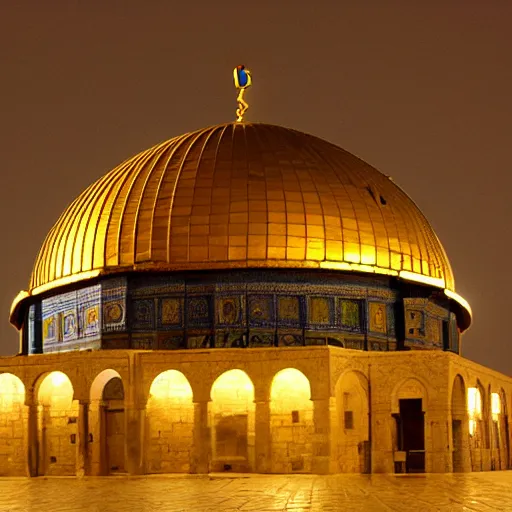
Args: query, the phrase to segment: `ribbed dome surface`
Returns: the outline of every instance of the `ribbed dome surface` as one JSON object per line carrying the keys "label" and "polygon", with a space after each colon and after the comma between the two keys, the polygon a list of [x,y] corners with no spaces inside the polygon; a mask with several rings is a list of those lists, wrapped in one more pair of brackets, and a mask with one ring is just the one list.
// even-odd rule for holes
{"label": "ribbed dome surface", "polygon": [[35,262],[29,293],[37,289],[46,289],[79,280],[94,271],[106,273],[128,270],[218,269],[262,267],[339,269],[398,275],[402,272],[440,287],[454,289],[453,275],[446,255],[431,226],[410,198],[388,178],[361,160],[340,148],[313,136],[277,126],[239,123],[215,126],[172,139],[139,154],[117,167],[89,187],[66,209],[48,235]]}

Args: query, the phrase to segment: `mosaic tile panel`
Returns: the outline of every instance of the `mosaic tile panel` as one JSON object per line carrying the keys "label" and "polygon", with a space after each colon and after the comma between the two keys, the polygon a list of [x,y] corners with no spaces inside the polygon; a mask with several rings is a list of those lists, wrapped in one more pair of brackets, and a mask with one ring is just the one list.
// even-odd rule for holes
{"label": "mosaic tile panel", "polygon": [[179,329],[184,327],[184,299],[181,297],[176,296],[172,297],[165,297],[158,300],[158,312],[157,325],[158,329]]}
{"label": "mosaic tile panel", "polygon": [[92,286],[77,291],[69,292],[45,299],[41,302],[42,316],[42,336],[43,352],[65,351],[89,348],[98,348],[97,343],[89,344],[90,339],[98,339],[100,334],[100,310],[101,290],[100,285]]}
{"label": "mosaic tile panel", "polygon": [[278,325],[300,326],[302,317],[301,310],[301,296],[287,296],[281,295],[277,297],[278,313]]}
{"label": "mosaic tile panel", "polygon": [[364,350],[364,340],[353,339],[349,338],[345,338],[344,343],[344,347],[348,349],[359,350]]}
{"label": "mosaic tile panel", "polygon": [[219,326],[241,326],[245,324],[244,312],[245,297],[238,295],[231,295],[229,296],[216,296],[215,300],[216,308],[216,324]]}
{"label": "mosaic tile panel", "polygon": [[132,328],[135,330],[151,330],[155,329],[155,303],[154,299],[137,299],[132,301]]}
{"label": "mosaic tile panel", "polygon": [[245,348],[247,345],[246,335],[245,332],[238,331],[221,331],[215,333],[215,348]]}
{"label": "mosaic tile panel", "polygon": [[299,346],[304,346],[305,342],[302,332],[278,332],[278,346],[282,347]]}
{"label": "mosaic tile panel", "polygon": [[207,335],[187,336],[187,348],[192,349],[203,349],[210,348],[212,343],[211,336],[206,334]]}
{"label": "mosaic tile panel", "polygon": [[361,301],[340,299],[338,302],[338,315],[340,327],[344,330],[359,332],[362,328],[362,305]]}
{"label": "mosaic tile panel", "polygon": [[107,280],[102,283],[102,330],[105,332],[126,331],[126,313],[127,281],[125,277],[119,279],[111,279]]}
{"label": "mosaic tile panel", "polygon": [[212,300],[212,296],[194,296],[190,297],[187,297],[187,325],[190,327],[209,327],[212,323],[212,307],[211,309]]}
{"label": "mosaic tile panel", "polygon": [[311,296],[307,298],[308,310],[308,324],[314,328],[318,328],[335,327],[334,312],[334,297],[325,297]]}
{"label": "mosaic tile panel", "polygon": [[141,350],[153,350],[157,348],[157,345],[155,336],[149,335],[133,335],[131,341],[131,348]]}
{"label": "mosaic tile panel", "polygon": [[259,331],[251,330],[249,336],[249,342],[248,346],[252,348],[265,347],[270,347],[274,346],[275,336],[274,332],[270,331]]}
{"label": "mosaic tile panel", "polygon": [[248,295],[248,302],[249,322],[250,326],[263,326],[274,327],[276,319],[275,314],[275,306],[274,295],[269,294],[265,295]]}
{"label": "mosaic tile panel", "polygon": [[81,289],[77,291],[77,300],[80,335],[84,337],[97,337],[100,335],[101,317],[100,305],[101,303],[101,285],[99,284],[92,287]]}
{"label": "mosaic tile panel", "polygon": [[427,316],[426,323],[426,339],[434,345],[438,345],[438,346],[442,345],[441,320],[431,316]]}
{"label": "mosaic tile panel", "polygon": [[186,343],[184,336],[172,335],[167,335],[163,336],[159,336],[159,349],[164,350],[176,350],[183,349],[187,348]]}
{"label": "mosaic tile panel", "polygon": [[406,338],[425,338],[425,314],[423,311],[415,309],[407,309],[406,312],[405,324],[406,326]]}
{"label": "mosaic tile panel", "polygon": [[369,331],[376,333],[386,334],[387,330],[387,321],[386,314],[387,308],[385,303],[375,302],[369,302],[368,306],[369,312]]}

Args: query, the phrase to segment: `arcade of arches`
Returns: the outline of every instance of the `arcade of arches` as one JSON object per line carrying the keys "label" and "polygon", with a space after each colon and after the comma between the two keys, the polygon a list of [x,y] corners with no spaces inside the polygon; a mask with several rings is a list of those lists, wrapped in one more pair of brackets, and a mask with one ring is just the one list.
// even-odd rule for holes
{"label": "arcade of arches", "polygon": [[95,353],[30,356],[30,364],[21,365],[13,358],[0,358],[0,475],[104,475],[117,474],[239,472],[279,473],[462,472],[507,469],[511,467],[509,412],[512,396],[512,379],[452,354],[420,352],[390,353],[364,353],[333,347],[276,349],[215,351],[215,361],[207,351],[165,353],[124,351]]}

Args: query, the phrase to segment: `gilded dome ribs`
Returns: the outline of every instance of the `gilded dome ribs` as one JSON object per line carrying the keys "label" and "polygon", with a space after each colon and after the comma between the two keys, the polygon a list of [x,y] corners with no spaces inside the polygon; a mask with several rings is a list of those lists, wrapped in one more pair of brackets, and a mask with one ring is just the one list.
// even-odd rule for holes
{"label": "gilded dome ribs", "polygon": [[453,291],[453,275],[444,250],[431,227],[413,201],[389,179],[353,155],[321,139],[292,130],[264,124],[228,123],[186,134],[158,145],[128,160],[86,189],[63,213],[46,238],[35,263],[29,290],[47,289],[80,279],[81,272],[111,272],[142,269],[158,271],[252,267],[283,268],[323,268],[346,271],[373,272],[407,278],[441,287],[444,278],[447,288]]}
{"label": "gilded dome ribs", "polygon": [[74,240],[73,263],[72,274],[84,271],[92,270],[94,251],[93,247],[98,234],[95,228],[100,211],[104,207],[106,199],[112,190],[112,186],[118,181],[118,177],[122,174],[123,168],[121,167],[107,174],[102,182],[100,187],[94,195],[94,198],[90,201]]}
{"label": "gilded dome ribs", "polygon": [[119,243],[126,197],[128,193],[131,182],[135,177],[138,171],[141,161],[147,160],[152,151],[157,151],[169,143],[163,143],[158,146],[140,154],[133,159],[133,164],[131,169],[127,169],[120,183],[114,193],[111,209],[106,220],[105,259],[107,268],[111,267],[115,267],[121,264]]}

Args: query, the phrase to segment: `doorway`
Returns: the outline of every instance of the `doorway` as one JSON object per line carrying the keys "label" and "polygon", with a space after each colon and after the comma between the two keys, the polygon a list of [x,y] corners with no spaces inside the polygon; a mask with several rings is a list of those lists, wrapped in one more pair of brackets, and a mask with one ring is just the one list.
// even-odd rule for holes
{"label": "doorway", "polygon": [[125,473],[125,424],[124,401],[124,391],[122,382],[120,378],[114,377],[104,386],[103,397],[104,439],[105,441],[103,453],[104,453],[104,465],[106,474]]}
{"label": "doorway", "polygon": [[398,450],[406,453],[406,473],[421,473],[425,472],[425,454],[424,413],[422,409],[422,399],[399,399],[399,414],[396,418],[397,422],[397,438]]}

